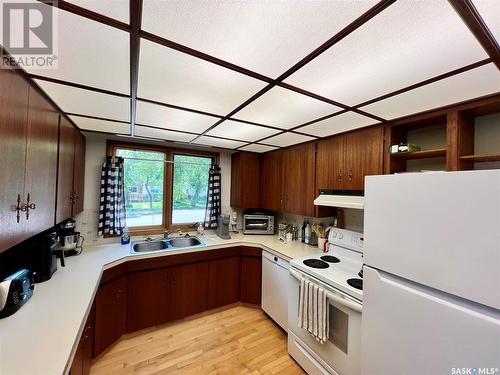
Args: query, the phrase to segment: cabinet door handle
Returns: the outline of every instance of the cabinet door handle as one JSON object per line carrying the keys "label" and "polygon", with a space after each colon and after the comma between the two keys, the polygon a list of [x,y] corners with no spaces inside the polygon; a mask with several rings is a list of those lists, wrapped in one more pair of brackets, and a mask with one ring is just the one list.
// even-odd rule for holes
{"label": "cabinet door handle", "polygon": [[27,201],[25,205],[26,219],[27,220],[29,220],[29,211],[31,210],[35,210],[36,208],[36,204],[29,201],[31,201],[30,193],[28,193],[27,197]]}
{"label": "cabinet door handle", "polygon": [[17,223],[20,223],[20,212],[23,211],[23,212],[27,210],[26,209],[25,203],[21,203],[21,198],[20,194],[18,194],[17,199],[17,205],[15,206],[15,210],[17,213],[16,217],[17,221]]}
{"label": "cabinet door handle", "polygon": [[349,182],[350,181],[352,181],[353,177],[352,170],[349,170],[348,175]]}

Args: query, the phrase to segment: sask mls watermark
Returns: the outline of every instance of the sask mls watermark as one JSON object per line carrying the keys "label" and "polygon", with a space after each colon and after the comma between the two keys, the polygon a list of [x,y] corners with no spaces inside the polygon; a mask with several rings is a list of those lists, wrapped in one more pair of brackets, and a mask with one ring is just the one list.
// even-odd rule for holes
{"label": "sask mls watermark", "polygon": [[17,67],[24,68],[47,69],[53,69],[57,68],[57,45],[56,41],[57,31],[57,20],[55,16],[55,9],[56,3],[52,6],[38,2],[9,1],[7,0],[2,2],[0,18],[2,24],[0,32],[0,44],[4,47],[0,52],[2,66],[14,68]]}

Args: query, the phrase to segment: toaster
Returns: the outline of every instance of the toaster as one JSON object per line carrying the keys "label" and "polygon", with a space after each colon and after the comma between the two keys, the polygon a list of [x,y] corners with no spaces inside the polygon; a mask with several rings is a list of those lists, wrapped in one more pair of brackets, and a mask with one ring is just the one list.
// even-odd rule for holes
{"label": "toaster", "polygon": [[21,269],[0,282],[0,318],[4,318],[13,314],[23,306],[32,296],[34,288],[34,284],[32,275],[30,271],[26,269]]}

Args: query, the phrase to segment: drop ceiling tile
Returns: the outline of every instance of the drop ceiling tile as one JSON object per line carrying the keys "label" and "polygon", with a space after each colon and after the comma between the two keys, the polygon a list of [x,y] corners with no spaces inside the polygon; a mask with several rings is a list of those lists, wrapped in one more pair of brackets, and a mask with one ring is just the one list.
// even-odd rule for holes
{"label": "drop ceiling tile", "polygon": [[195,135],[171,131],[161,129],[151,128],[140,126],[135,126],[135,134],[138,136],[153,138],[169,141],[189,142],[197,136]]}
{"label": "drop ceiling tile", "polygon": [[499,45],[500,43],[500,1],[496,0],[473,0],[473,3],[478,11],[481,17],[484,21]]}
{"label": "drop ceiling tile", "polygon": [[290,90],[279,87],[274,87],[238,112],[232,117],[236,118],[281,128],[288,129],[306,122],[341,110],[341,108],[295,92]]}
{"label": "drop ceiling tile", "polygon": [[129,23],[129,14],[130,0],[105,0],[107,1],[99,0],[65,0],[68,2],[92,11],[117,20],[121,21],[125,23]]}
{"label": "drop ceiling tile", "polygon": [[296,129],[297,132],[323,137],[347,131],[378,123],[376,120],[353,112],[346,112],[346,113],[300,128]]}
{"label": "drop ceiling tile", "polygon": [[280,132],[279,130],[258,126],[239,122],[230,120],[226,120],[213,129],[208,132],[207,135],[211,135],[239,140],[252,142]]}
{"label": "drop ceiling tile", "polygon": [[216,147],[234,149],[241,146],[245,145],[245,142],[242,142],[222,139],[204,136],[203,136],[192,142],[198,144]]}
{"label": "drop ceiling tile", "polygon": [[292,133],[287,132],[267,139],[264,141],[266,144],[273,145],[281,147],[285,147],[309,141],[316,139],[315,138],[300,134]]}
{"label": "drop ceiling tile", "polygon": [[373,0],[365,1],[273,1],[255,0],[248,2],[226,0],[220,1],[193,1],[177,0],[171,1],[149,0],[144,2],[142,29],[225,60],[272,77],[278,76],[354,20],[377,2]]}
{"label": "drop ceiling tile", "polygon": [[130,134],[130,124],[126,123],[122,123],[111,121],[102,120],[83,117],[79,116],[75,116],[71,115],[70,117],[80,129],[85,130],[97,131],[105,133],[124,134]]}
{"label": "drop ceiling tile", "polygon": [[387,119],[392,119],[452,104],[498,92],[500,92],[500,73],[493,64],[489,64],[433,83],[375,103],[362,107],[363,110]]}
{"label": "drop ceiling tile", "polygon": [[179,110],[138,100],[137,103],[137,107],[136,124],[147,125],[197,133],[201,133],[219,120],[217,117],[207,116],[187,111]]}
{"label": "drop ceiling tile", "polygon": [[276,148],[278,147],[266,146],[268,145],[254,144],[250,144],[239,149],[239,150],[252,152],[261,153],[267,152],[270,151],[278,149]]}
{"label": "drop ceiling tile", "polygon": [[129,94],[130,89],[129,52],[129,33],[55,8],[51,8],[54,12],[54,18],[57,22],[56,36],[54,40],[55,52],[57,59],[57,67],[52,69],[44,69],[25,66],[27,73],[39,75],[122,93]]}
{"label": "drop ceiling tile", "polygon": [[102,93],[49,82],[40,80],[34,80],[45,92],[64,112],[104,118],[113,120],[126,121],[130,121],[130,99]]}
{"label": "drop ceiling tile", "polygon": [[138,87],[138,97],[195,109],[220,115],[225,115],[265,86],[266,83],[233,71],[146,40],[142,39],[140,57]]}
{"label": "drop ceiling tile", "polygon": [[349,105],[354,105],[438,75],[489,57],[446,0],[433,0],[431,1],[398,1],[392,5],[288,78],[286,82]]}

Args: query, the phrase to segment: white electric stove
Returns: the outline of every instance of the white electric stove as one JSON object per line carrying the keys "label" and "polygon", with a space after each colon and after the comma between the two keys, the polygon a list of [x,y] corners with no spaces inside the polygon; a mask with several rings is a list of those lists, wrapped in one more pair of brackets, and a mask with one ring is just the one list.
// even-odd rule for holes
{"label": "white electric stove", "polygon": [[[324,374],[353,375],[360,374],[361,352],[361,318],[363,294],[362,290],[363,234],[342,229],[332,228],[329,234],[328,252],[294,259],[290,262],[288,321],[288,353],[310,374]],[[327,291],[329,307],[329,338],[325,343],[321,344],[305,330],[298,326],[298,302],[300,291],[300,282],[303,278]]]}
{"label": "white electric stove", "polygon": [[343,229],[334,228],[330,230],[328,241],[329,241],[328,252],[324,253],[319,252],[313,256],[309,256],[293,259],[290,263],[291,266],[335,288],[339,289],[350,296],[362,301],[362,273],[361,273],[363,262],[363,234]]}

